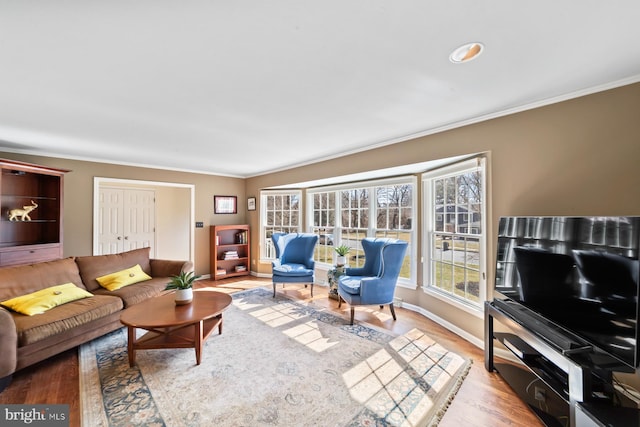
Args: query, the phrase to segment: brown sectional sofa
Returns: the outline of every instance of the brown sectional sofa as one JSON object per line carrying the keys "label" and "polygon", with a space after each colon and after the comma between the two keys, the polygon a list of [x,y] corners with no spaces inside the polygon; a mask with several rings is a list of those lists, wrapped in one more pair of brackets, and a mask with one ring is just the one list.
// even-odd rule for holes
{"label": "brown sectional sofa", "polygon": [[[140,303],[163,292],[170,276],[194,269],[191,261],[158,260],[149,258],[149,247],[113,255],[83,256],[25,265],[0,268],[0,302],[46,288],[70,282],[92,293],[92,297],[70,302],[33,316],[28,316],[0,307],[0,391],[8,385],[12,374],[16,371],[105,334],[123,326],[119,320],[121,312],[126,307]],[[115,291],[108,291],[99,285],[95,278],[132,267],[137,264],[153,279],[124,287]]]}

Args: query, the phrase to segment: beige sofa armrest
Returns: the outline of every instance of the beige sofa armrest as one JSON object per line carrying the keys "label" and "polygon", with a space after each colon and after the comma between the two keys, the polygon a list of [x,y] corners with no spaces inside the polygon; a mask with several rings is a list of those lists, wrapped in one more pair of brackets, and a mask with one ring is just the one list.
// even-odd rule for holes
{"label": "beige sofa armrest", "polygon": [[150,259],[151,275],[153,277],[167,277],[177,275],[179,275],[182,271],[189,272],[194,270],[193,262],[189,261],[161,260],[157,259]]}
{"label": "beige sofa armrest", "polygon": [[16,326],[12,316],[6,309],[0,307],[0,353],[3,357],[0,357],[0,378],[2,378],[12,374],[15,370],[17,365],[17,347],[18,343]]}

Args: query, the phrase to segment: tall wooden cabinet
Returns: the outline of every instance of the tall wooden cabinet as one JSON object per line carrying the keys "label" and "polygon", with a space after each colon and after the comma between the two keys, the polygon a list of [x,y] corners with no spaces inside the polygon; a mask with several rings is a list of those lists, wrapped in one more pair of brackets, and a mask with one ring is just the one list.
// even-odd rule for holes
{"label": "tall wooden cabinet", "polygon": [[210,227],[210,253],[211,279],[216,280],[237,276],[248,275],[250,268],[250,234],[248,225],[216,225]]}
{"label": "tall wooden cabinet", "polygon": [[63,256],[63,179],[68,170],[59,169],[5,159],[0,159],[0,266],[23,264],[58,259]]}

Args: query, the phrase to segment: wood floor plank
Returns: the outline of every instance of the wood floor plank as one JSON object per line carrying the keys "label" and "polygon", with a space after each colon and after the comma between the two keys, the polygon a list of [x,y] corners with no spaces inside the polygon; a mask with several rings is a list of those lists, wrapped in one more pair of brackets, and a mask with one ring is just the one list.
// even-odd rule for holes
{"label": "wood floor plank", "polygon": [[[497,374],[488,372],[484,368],[484,356],[482,350],[420,314],[401,308],[396,308],[397,321],[393,321],[387,307],[382,310],[376,306],[356,308],[356,322],[366,322],[374,327],[382,328],[398,335],[415,328],[423,330],[443,346],[473,360],[471,370],[441,422],[440,427],[490,426],[495,427],[540,427],[542,423]],[[71,349],[40,363],[17,372],[8,388],[0,394],[0,403],[55,404],[70,404],[70,427],[80,426],[80,400],[77,349]],[[327,287],[314,286],[314,298],[310,299],[310,289],[293,284],[283,288],[278,286],[277,292],[327,309],[348,319],[349,309],[345,303],[338,309],[337,301],[327,298]],[[220,291],[230,292],[262,286],[271,287],[271,281],[249,277],[217,281],[201,280],[196,287],[217,287]]]}

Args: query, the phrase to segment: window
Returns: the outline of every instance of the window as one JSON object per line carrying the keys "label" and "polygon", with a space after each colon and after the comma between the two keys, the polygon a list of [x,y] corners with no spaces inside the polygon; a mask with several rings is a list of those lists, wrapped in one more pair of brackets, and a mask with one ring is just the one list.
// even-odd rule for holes
{"label": "window", "polygon": [[275,250],[270,236],[275,232],[300,232],[300,222],[301,208],[300,203],[301,195],[301,191],[284,192],[266,191],[261,193],[261,236],[260,234],[262,252],[261,259],[275,259]]}
{"label": "window", "polygon": [[339,191],[341,203],[340,210],[341,223],[340,232],[340,243],[348,246],[352,248],[349,254],[350,261],[347,263],[352,267],[362,267],[364,264],[364,252],[360,243],[362,239],[369,236],[369,219],[370,209],[368,188],[355,188]]}
{"label": "window", "polygon": [[411,251],[414,234],[413,229],[413,206],[414,200],[413,196],[414,190],[414,185],[403,184],[399,185],[380,186],[376,187],[376,237],[391,237],[406,241],[410,244],[406,254],[399,277],[409,279],[416,277],[412,273],[412,264],[411,260],[416,258],[411,256]]}
{"label": "window", "polygon": [[314,259],[319,262],[331,264],[333,262],[335,221],[336,217],[335,210],[336,205],[335,200],[336,196],[335,192],[319,192],[309,196],[312,200],[312,224],[310,228],[311,232],[318,234],[319,238],[315,251]]}
{"label": "window", "polygon": [[410,242],[400,276],[400,284],[415,284],[415,255],[412,243],[415,239],[413,226],[415,177],[403,177],[366,183],[348,184],[326,188],[312,189],[308,191],[308,205],[313,207],[309,217],[310,231],[320,235],[315,258],[317,262],[332,265],[334,261],[334,246],[347,245],[352,248],[348,255],[348,264],[352,267],[361,267],[364,263],[364,254],[360,241],[366,237],[389,237],[401,239]]}
{"label": "window", "polygon": [[484,158],[479,158],[435,171],[423,174],[425,225],[425,248],[429,261],[424,265],[425,289],[457,302],[480,309],[486,297],[484,277],[485,267],[485,187]]}

